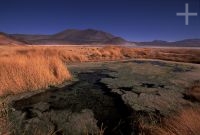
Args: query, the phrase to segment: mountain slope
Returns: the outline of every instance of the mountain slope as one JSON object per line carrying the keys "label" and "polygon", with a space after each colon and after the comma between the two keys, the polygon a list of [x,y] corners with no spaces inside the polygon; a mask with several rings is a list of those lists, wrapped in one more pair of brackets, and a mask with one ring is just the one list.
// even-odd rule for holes
{"label": "mountain slope", "polygon": [[160,40],[155,40],[151,42],[137,42],[136,44],[140,46],[156,46],[163,47],[161,46],[166,47],[200,47],[200,39],[187,39],[178,41],[173,42],[169,42]]}
{"label": "mountain slope", "polygon": [[18,40],[14,38],[9,35],[4,33],[0,33],[0,45],[23,45],[27,43]]}
{"label": "mountain slope", "polygon": [[13,37],[19,40],[22,40],[29,43],[30,44],[70,44],[123,44],[128,43],[127,41],[122,38],[114,36],[112,34],[101,31],[90,29],[82,30],[70,29],[51,35],[28,35],[16,34],[10,35]]}
{"label": "mountain slope", "polygon": [[73,29],[69,29],[58,33],[50,35],[36,35],[16,34],[9,34],[11,35],[5,34],[0,34],[0,44],[23,44],[25,43],[35,45],[65,45],[69,44],[73,45],[103,45],[107,44],[116,45],[129,45],[136,46],[134,45],[143,46],[147,46],[168,47],[200,47],[200,39],[187,39],[179,41],[174,42],[170,42],[159,40],[155,40],[151,42],[129,42],[124,39],[120,37],[115,36],[109,33],[98,30],[90,29],[83,30]]}

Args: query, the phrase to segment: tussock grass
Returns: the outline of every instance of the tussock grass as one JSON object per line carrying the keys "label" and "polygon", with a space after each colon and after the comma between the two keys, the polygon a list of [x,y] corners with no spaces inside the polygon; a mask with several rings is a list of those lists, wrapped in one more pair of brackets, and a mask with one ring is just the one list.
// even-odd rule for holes
{"label": "tussock grass", "polygon": [[200,64],[200,49],[152,49],[151,52],[152,53],[148,56],[154,59],[168,60],[171,61],[182,62],[195,63]]}
{"label": "tussock grass", "polygon": [[81,62],[94,61],[98,61],[119,60],[133,58],[140,58],[161,59],[166,60],[188,62],[192,62],[196,63],[200,62],[200,50],[184,49],[180,51],[179,49],[162,49],[140,48],[129,48],[117,46],[95,47],[63,47],[25,46],[1,46],[0,49],[0,96],[7,94],[14,94],[48,87],[48,85],[55,85],[67,80],[71,77],[69,72],[63,63]]}
{"label": "tussock grass", "polygon": [[71,76],[65,65],[62,60],[48,52],[44,51],[31,50],[25,49],[27,50],[19,50],[15,48],[10,48],[11,50],[7,50],[7,55],[0,56],[0,96],[8,94],[15,94],[27,91],[38,90],[36,89],[46,88],[50,85],[56,85],[63,82],[63,81],[68,80],[72,77]]}
{"label": "tussock grass", "polygon": [[186,90],[186,95],[190,98],[194,100],[196,100],[200,102],[200,80],[198,80],[194,82],[190,87],[191,88],[188,88],[187,92]]}
{"label": "tussock grass", "polygon": [[157,126],[155,125],[145,125],[145,124],[141,126],[140,133],[142,135],[200,135],[200,109],[198,108],[186,108],[177,113],[177,114],[169,116],[168,118],[164,118],[161,122],[161,124]]}
{"label": "tussock grass", "polygon": [[[189,49],[185,50],[175,49],[162,49],[140,48],[130,48],[110,46],[104,47],[103,48],[99,47],[41,47],[43,46],[38,47],[10,46],[11,47],[4,46],[0,46],[0,96],[8,94],[15,94],[23,92],[37,90],[37,89],[46,88],[50,85],[56,85],[62,83],[63,81],[70,80],[71,76],[65,64],[66,63],[78,62],[95,61],[119,60],[123,59],[136,58],[142,58],[157,59],[174,61],[183,62],[200,63],[200,50],[195,50]],[[167,118],[163,120],[161,126],[152,126],[142,125],[142,134],[153,135],[200,135],[200,109],[186,109],[181,111],[178,115]],[[189,90],[189,95],[194,97],[199,101],[199,82],[197,86],[196,84]],[[4,119],[0,120],[1,123],[5,123]]]}
{"label": "tussock grass", "polygon": [[12,123],[10,123],[8,116],[8,110],[9,112],[7,105],[3,102],[0,101],[0,135],[10,135],[11,133],[10,128],[11,130],[10,126],[11,128]]}

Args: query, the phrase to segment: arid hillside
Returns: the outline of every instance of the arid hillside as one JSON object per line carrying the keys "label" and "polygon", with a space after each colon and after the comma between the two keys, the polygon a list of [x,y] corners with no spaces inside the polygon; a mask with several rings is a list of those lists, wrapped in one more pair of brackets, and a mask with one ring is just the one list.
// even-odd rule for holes
{"label": "arid hillside", "polygon": [[7,45],[9,46],[16,45],[25,45],[25,42],[22,42],[4,33],[0,33],[0,46],[4,45],[8,46]]}
{"label": "arid hillside", "polygon": [[122,38],[103,31],[91,29],[80,30],[76,29],[69,29],[50,35],[35,35],[17,34],[11,34],[10,36],[14,37],[16,39],[27,42],[28,44],[32,44],[37,45],[37,44],[41,45],[47,45],[51,44],[56,45],[60,44],[61,45],[72,44],[76,45],[77,44],[84,45],[91,44],[89,45],[96,44],[114,44],[116,45],[129,43],[129,42]]}
{"label": "arid hillside", "polygon": [[172,42],[165,41],[159,40],[155,40],[151,42],[140,42],[136,43],[137,45],[142,46],[156,46],[160,47],[158,46],[163,47],[200,47],[200,39],[196,38],[198,39],[188,39]]}

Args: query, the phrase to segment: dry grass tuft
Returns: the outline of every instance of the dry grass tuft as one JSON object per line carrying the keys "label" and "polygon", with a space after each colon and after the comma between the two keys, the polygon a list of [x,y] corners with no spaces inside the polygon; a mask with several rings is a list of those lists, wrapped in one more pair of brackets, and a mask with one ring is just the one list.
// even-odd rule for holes
{"label": "dry grass tuft", "polygon": [[0,96],[8,94],[15,94],[27,91],[38,90],[36,89],[46,88],[50,85],[55,85],[61,83],[66,80],[70,80],[71,76],[65,65],[58,57],[51,55],[51,53],[44,51],[38,52],[34,50],[21,50],[20,52],[16,51],[13,55],[13,50],[11,50],[11,54],[7,56],[0,56],[1,57],[0,62]]}
{"label": "dry grass tuft", "polygon": [[11,133],[10,129],[12,128],[10,128],[12,124],[9,122],[8,113],[8,108],[6,104],[0,101],[0,135],[10,135]]}
{"label": "dry grass tuft", "polygon": [[150,58],[155,59],[168,60],[171,61],[182,62],[195,63],[199,64],[200,62],[200,49],[151,49],[151,54],[147,57],[152,57]]}
{"label": "dry grass tuft", "polygon": [[192,99],[196,100],[200,102],[200,81],[198,80],[199,81],[195,81],[190,88],[186,91],[186,95]]}
{"label": "dry grass tuft", "polygon": [[160,126],[155,126],[143,125],[141,129],[141,135],[200,135],[200,109],[195,108],[189,108],[183,110],[179,113],[175,115],[168,118],[165,118]]}
{"label": "dry grass tuft", "polygon": [[26,91],[34,90],[47,87],[50,85],[55,85],[60,83],[66,80],[70,79],[70,75],[68,71],[63,63],[81,62],[94,61],[101,61],[118,60],[134,58],[142,58],[159,59],[175,61],[189,62],[200,63],[200,50],[196,50],[188,49],[184,50],[174,49],[167,49],[135,48],[129,48],[117,46],[95,47],[74,47],[70,46],[66,47],[62,46],[63,47],[25,46],[1,46],[0,49],[0,96],[13,93],[14,94]]}

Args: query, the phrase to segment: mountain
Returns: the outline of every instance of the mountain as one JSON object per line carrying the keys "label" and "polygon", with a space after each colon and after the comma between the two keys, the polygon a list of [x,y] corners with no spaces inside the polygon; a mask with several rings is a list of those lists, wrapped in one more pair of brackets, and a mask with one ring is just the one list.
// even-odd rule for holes
{"label": "mountain", "polygon": [[56,44],[58,45],[63,44],[115,44],[113,45],[124,44],[129,43],[129,42],[120,37],[115,36],[109,33],[108,33],[101,31],[92,29],[80,30],[73,29],[69,29],[52,35],[31,35],[15,34],[9,35],[16,39],[22,41],[26,42],[29,44],[43,44],[41,45],[49,44],[47,45]]}
{"label": "mountain", "polygon": [[0,45],[22,45],[27,44],[25,42],[18,40],[11,36],[5,33],[0,32]]}
{"label": "mountain", "polygon": [[169,42],[160,40],[155,40],[151,42],[137,42],[136,44],[139,46],[154,46],[163,47],[161,46],[166,47],[200,47],[200,39],[187,39],[178,41],[173,42]]}
{"label": "mountain", "polygon": [[184,39],[186,40],[176,41],[175,44],[181,46],[179,45],[191,46],[196,47],[200,47],[200,39]]}
{"label": "mountain", "polygon": [[61,32],[50,35],[39,35],[15,34],[10,34],[0,33],[0,45],[3,44],[8,44],[12,45],[19,44],[42,45],[64,45],[68,44],[75,45],[102,45],[106,44],[117,45],[127,45],[136,46],[134,45],[143,46],[147,46],[168,47],[200,47],[200,39],[187,39],[173,42],[169,42],[160,40],[156,40],[149,42],[131,42],[127,41],[124,39],[103,31],[91,29],[80,30],[76,29],[69,29]]}

